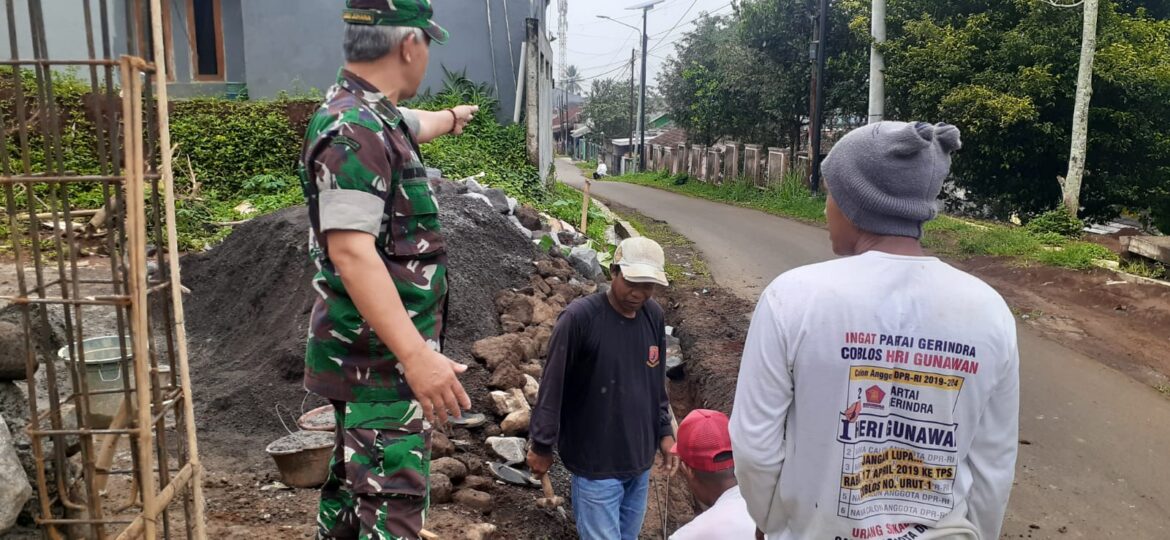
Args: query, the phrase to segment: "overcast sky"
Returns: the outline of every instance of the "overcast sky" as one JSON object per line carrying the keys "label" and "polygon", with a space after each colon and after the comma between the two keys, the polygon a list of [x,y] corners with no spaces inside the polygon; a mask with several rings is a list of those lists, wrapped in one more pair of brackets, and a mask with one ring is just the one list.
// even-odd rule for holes
{"label": "overcast sky", "polygon": [[[606,15],[641,29],[641,11],[626,10],[631,6],[640,4],[643,0],[568,0],[568,63],[577,67],[583,78],[582,87],[587,91],[594,78],[622,77],[629,80],[628,66],[631,49],[640,46],[640,33],[613,21],[597,18],[597,15]],[[731,12],[731,0],[665,0],[649,12],[647,26],[649,47],[647,84],[654,87],[658,72],[667,57],[674,53],[673,43],[693,27],[692,22],[703,12],[726,14]],[[558,3],[554,0],[548,8],[554,24],[558,19]],[[553,42],[554,55],[560,53],[559,43]],[[555,34],[558,26],[553,25],[550,29]]]}

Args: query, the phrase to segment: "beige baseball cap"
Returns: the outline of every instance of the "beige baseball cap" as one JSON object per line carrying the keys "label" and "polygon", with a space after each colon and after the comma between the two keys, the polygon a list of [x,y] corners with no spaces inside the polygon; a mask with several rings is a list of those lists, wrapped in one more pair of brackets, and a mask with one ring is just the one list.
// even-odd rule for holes
{"label": "beige baseball cap", "polygon": [[635,237],[621,241],[614,255],[614,263],[620,267],[622,275],[626,280],[636,283],[654,283],[664,286],[670,286],[664,269],[665,261],[664,251],[661,246],[653,240],[643,237]]}

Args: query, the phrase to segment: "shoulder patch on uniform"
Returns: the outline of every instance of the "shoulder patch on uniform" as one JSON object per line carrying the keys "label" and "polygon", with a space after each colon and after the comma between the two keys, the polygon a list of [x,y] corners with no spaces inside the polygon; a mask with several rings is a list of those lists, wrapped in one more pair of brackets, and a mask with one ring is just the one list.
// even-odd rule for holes
{"label": "shoulder patch on uniform", "polygon": [[332,138],[331,145],[338,145],[347,147],[350,151],[356,152],[361,149],[361,144],[357,141],[347,136],[341,135],[337,135]]}

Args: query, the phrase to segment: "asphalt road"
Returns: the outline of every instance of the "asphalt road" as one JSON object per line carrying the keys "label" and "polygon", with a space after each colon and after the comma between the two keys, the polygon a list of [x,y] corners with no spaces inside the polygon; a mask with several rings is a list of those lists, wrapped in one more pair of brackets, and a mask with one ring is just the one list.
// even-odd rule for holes
{"label": "asphalt road", "polygon": [[[1021,353],[1021,444],[1014,488],[1002,538],[1170,539],[1170,401],[1149,387],[1101,363],[1047,339],[1022,323],[1018,329]],[[764,213],[624,183],[593,181],[591,192],[604,201],[612,201],[669,224],[697,245],[717,283],[754,302],[765,286],[779,274],[794,267],[833,258],[826,230]],[[579,169],[564,159],[556,160],[558,179],[580,189],[585,180]]]}

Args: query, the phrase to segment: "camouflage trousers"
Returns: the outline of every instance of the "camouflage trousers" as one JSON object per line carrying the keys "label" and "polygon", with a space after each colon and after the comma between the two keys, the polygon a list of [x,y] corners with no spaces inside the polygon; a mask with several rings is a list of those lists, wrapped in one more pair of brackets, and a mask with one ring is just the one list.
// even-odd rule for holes
{"label": "camouflage trousers", "polygon": [[317,520],[319,539],[356,539],[365,540],[418,539],[429,503],[429,475],[431,451],[431,432],[429,424],[424,421],[416,401],[365,403],[334,401],[336,422],[335,441],[328,479],[322,488]]}

